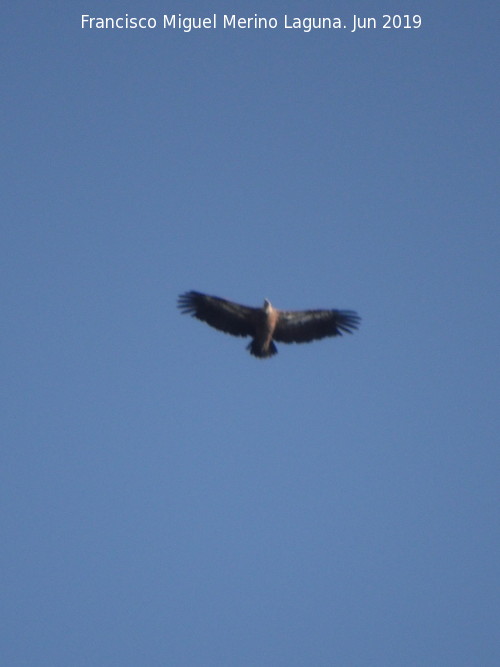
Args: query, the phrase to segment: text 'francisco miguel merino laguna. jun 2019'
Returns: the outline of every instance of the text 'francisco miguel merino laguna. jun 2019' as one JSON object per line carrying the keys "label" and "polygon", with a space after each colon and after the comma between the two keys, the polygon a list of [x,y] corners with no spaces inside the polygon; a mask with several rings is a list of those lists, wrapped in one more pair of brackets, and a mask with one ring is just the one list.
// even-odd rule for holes
{"label": "text 'francisco miguel merino laguna. jun 2019'", "polygon": [[347,30],[351,32],[369,29],[419,29],[423,23],[419,14],[384,14],[369,17],[355,15],[345,18],[327,16],[317,17],[295,17],[285,14],[280,17],[268,17],[256,15],[244,17],[233,14],[213,14],[202,17],[185,16],[177,12],[176,14],[165,14],[160,17],[132,17],[127,14],[117,17],[98,17],[85,14],[81,15],[81,29],[111,30],[158,29],[175,30],[187,33],[199,30],[277,30],[281,29],[308,32],[319,30]]}

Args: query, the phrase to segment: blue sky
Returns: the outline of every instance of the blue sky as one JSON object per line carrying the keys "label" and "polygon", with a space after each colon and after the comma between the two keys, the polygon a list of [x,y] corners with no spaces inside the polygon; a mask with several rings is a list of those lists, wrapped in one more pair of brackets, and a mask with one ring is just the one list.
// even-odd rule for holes
{"label": "blue sky", "polygon": [[[178,2],[16,2],[2,11],[4,87],[2,267],[3,339],[2,556],[2,653],[8,665],[370,666],[499,665],[498,305],[499,279],[497,79],[498,53],[495,3],[449,2],[373,2]],[[191,288],[257,306],[267,297],[279,308],[351,308],[364,318],[356,335],[306,345],[279,345],[279,355],[263,362],[248,355],[243,339],[231,338],[177,312],[176,295]],[[81,30],[80,16],[161,16],[166,12],[188,15],[339,16],[349,24],[353,15],[378,17],[379,28],[370,31],[214,30]],[[385,14],[421,14],[421,29],[385,30],[379,27]]]}

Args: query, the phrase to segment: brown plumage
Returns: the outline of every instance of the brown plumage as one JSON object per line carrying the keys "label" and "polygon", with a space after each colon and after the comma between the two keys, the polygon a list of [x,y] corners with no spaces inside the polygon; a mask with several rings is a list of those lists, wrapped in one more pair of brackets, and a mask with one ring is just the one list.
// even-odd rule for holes
{"label": "brown plumage", "polygon": [[189,314],[219,330],[232,335],[244,337],[251,336],[252,340],[247,347],[251,354],[259,358],[266,358],[278,353],[274,341],[288,343],[303,343],[331,336],[338,336],[344,333],[352,333],[359,326],[360,318],[354,310],[324,310],[282,311],[274,308],[266,298],[262,308],[255,308],[242,305],[218,297],[206,295],[195,291],[189,291],[180,296],[178,300],[178,306],[183,314]]}

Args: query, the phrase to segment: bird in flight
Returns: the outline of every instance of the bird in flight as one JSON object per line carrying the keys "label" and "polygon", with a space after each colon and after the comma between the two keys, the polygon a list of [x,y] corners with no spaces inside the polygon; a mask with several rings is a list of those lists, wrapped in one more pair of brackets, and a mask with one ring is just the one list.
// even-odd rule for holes
{"label": "bird in flight", "polygon": [[211,296],[195,291],[190,291],[178,296],[178,306],[183,314],[189,314],[219,330],[235,336],[246,337],[253,337],[247,348],[253,356],[260,358],[268,358],[278,353],[275,342],[292,343],[303,343],[327,337],[339,336],[345,333],[351,333],[359,327],[360,319],[356,312],[351,310],[319,310],[287,311],[275,309],[266,298],[261,308],[244,306],[219,297]]}

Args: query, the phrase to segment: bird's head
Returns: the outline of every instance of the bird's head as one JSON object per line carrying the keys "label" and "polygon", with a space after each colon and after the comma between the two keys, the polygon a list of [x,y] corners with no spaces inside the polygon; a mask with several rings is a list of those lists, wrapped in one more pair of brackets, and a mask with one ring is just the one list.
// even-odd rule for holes
{"label": "bird's head", "polygon": [[270,301],[266,298],[264,301],[263,308],[265,312],[269,312],[272,308],[272,305]]}

